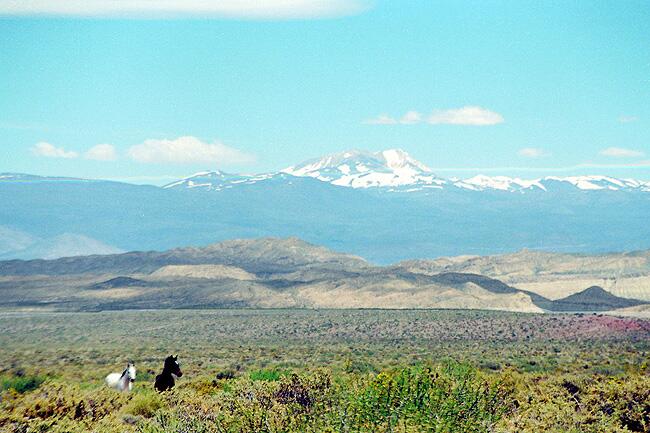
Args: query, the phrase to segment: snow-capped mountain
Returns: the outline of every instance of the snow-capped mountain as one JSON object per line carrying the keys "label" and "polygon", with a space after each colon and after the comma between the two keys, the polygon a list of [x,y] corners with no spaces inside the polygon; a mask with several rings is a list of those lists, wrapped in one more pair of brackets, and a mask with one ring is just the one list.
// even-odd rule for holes
{"label": "snow-capped mountain", "polygon": [[355,150],[330,155],[320,158],[310,160],[298,165],[285,168],[282,172],[296,176],[304,176],[311,177],[340,186],[345,186],[354,188],[420,186],[441,187],[446,181],[437,177],[427,166],[411,157],[401,149],[390,149],[384,151],[373,153]]}
{"label": "snow-capped mountain", "polygon": [[502,191],[510,192],[550,191],[568,188],[583,190],[618,190],[650,192],[650,182],[631,179],[621,179],[599,175],[594,175],[559,177],[554,176],[532,179],[523,179],[516,177],[479,175],[464,179],[445,179],[438,176],[429,168],[401,149],[390,149],[375,153],[357,150],[352,150],[316,158],[284,169],[279,172],[255,175],[229,174],[221,171],[201,172],[165,186],[165,188],[195,188],[215,190],[222,190],[282,177],[289,181],[293,177],[309,177],[338,186],[364,189],[373,188],[393,192],[410,192],[436,190]]}
{"label": "snow-capped mountain", "polygon": [[234,187],[238,185],[255,183],[261,180],[265,180],[273,177],[273,174],[248,175],[242,174],[234,174],[226,173],[217,169],[216,171],[206,171],[197,173],[175,182],[166,185],[162,188],[200,188],[213,190],[217,191]]}
{"label": "snow-capped mountain", "polygon": [[632,179],[621,179],[599,175],[591,175],[560,177],[551,176],[529,180],[504,176],[492,176],[478,175],[471,178],[461,180],[457,179],[453,179],[453,185],[457,187],[477,191],[492,190],[513,191],[524,192],[532,190],[540,190],[547,191],[563,187],[570,187],[581,190],[609,190],[613,191],[622,190],[634,190],[650,192],[650,183]]}
{"label": "snow-capped mountain", "polygon": [[590,176],[549,177],[543,178],[547,183],[552,182],[565,182],[570,184],[579,189],[586,190],[633,190],[650,191],[650,182],[631,179],[623,179],[597,175],[592,175]]}
{"label": "snow-capped mountain", "polygon": [[[650,248],[650,227],[647,223],[650,207],[650,183],[603,176],[546,177],[532,180],[501,176],[475,176],[464,179],[442,179],[425,166],[402,152],[345,152],[295,166],[282,172],[254,175],[203,172],[175,182],[165,188],[116,182],[0,173],[0,253],[4,259],[77,255],[82,251],[103,252],[106,245],[122,250],[163,250],[179,245],[204,245],[218,240],[269,236],[276,237],[296,236],[343,251],[349,251],[378,263],[386,263],[416,257],[432,257],[468,254],[498,254],[523,248],[578,252],[630,251]],[[66,232],[87,237],[88,239],[61,237]]]}
{"label": "snow-capped mountain", "polygon": [[540,190],[546,190],[542,179],[526,180],[518,178],[514,178],[505,176],[494,176],[479,175],[465,179],[450,179],[452,185],[458,188],[476,191],[490,190],[513,191],[522,191],[539,189]]}

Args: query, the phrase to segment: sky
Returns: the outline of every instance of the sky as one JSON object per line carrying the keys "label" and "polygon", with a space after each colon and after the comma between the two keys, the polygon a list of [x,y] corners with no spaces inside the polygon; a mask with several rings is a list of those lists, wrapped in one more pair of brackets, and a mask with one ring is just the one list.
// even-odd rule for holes
{"label": "sky", "polygon": [[178,0],[117,2],[113,0],[0,0],[0,172],[115,179],[129,182],[161,184],[203,170],[255,173],[277,170],[320,155],[352,149],[379,150],[400,147],[444,177],[484,174],[531,178],[550,175],[599,174],[650,180],[650,1],[564,1],[270,0]]}

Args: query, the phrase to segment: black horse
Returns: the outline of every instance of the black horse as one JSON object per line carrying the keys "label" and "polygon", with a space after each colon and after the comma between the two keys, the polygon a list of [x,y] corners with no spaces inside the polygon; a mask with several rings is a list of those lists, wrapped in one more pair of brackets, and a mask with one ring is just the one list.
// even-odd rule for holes
{"label": "black horse", "polygon": [[175,381],[173,376],[181,377],[182,373],[179,365],[177,361],[178,356],[170,356],[165,359],[162,373],[156,376],[155,381],[154,388],[160,392],[173,388],[175,385]]}

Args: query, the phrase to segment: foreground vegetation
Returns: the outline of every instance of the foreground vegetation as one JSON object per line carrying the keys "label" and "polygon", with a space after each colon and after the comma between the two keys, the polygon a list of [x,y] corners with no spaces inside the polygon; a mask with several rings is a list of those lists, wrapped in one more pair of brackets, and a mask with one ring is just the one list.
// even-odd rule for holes
{"label": "foreground vegetation", "polygon": [[[96,313],[92,314],[0,313],[0,431],[105,432],[466,432],[650,432],[650,323],[644,320],[572,315],[549,316],[475,311],[289,311],[216,310],[212,311],[160,311]],[[164,356],[178,352],[184,374],[173,391],[161,395],[152,390],[153,378],[161,369]],[[135,362],[139,372],[133,393],[123,395],[102,385],[105,374],[123,369],[129,359]]]}

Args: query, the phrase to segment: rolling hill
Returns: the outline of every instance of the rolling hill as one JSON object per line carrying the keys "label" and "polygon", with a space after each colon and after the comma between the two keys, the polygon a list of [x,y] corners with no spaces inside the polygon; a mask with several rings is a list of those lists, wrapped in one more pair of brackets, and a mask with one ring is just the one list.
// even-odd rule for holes
{"label": "rolling hill", "polygon": [[58,310],[79,310],[240,307],[255,308],[430,308],[483,309],[527,312],[582,311],[602,311],[642,305],[647,302],[620,298],[601,289],[591,288],[581,293],[561,299],[551,300],[537,293],[517,287],[491,277],[469,272],[436,272],[415,267],[412,263],[389,266],[375,266],[356,256],[336,252],[293,238],[263,238],[227,241],[200,248],[178,248],[161,252],[133,252],[121,254],[61,258],[54,260],[14,260],[0,262],[0,308],[42,308]]}

